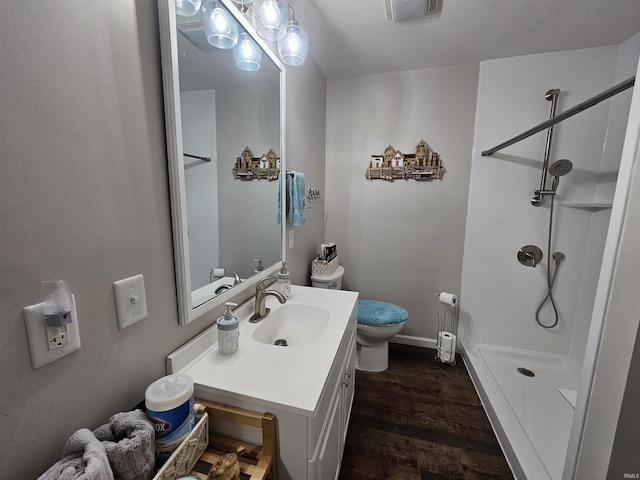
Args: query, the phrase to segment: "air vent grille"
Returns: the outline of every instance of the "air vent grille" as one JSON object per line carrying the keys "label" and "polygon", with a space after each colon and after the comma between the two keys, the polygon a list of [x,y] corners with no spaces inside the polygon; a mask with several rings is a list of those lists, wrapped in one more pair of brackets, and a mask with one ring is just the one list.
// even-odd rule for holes
{"label": "air vent grille", "polygon": [[417,19],[425,16],[434,14],[439,12],[441,8],[441,0],[385,0],[386,11],[388,20],[394,22],[400,22]]}

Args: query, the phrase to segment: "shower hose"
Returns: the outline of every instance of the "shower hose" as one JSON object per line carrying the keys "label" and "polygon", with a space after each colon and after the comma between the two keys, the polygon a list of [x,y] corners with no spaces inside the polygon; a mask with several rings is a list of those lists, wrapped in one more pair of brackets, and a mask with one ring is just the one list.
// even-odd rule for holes
{"label": "shower hose", "polygon": [[[559,318],[559,312],[552,292],[556,279],[560,263],[561,263],[564,258],[564,254],[560,252],[553,253],[553,258],[555,261],[555,266],[553,276],[551,273],[551,251],[554,203],[554,196],[551,196],[547,249],[547,293],[546,295],[536,310],[535,318],[537,323],[542,327],[548,329],[553,328],[558,324]],[[548,300],[551,304],[553,309],[554,319],[553,323],[549,325],[543,323],[540,319],[540,312]]]}

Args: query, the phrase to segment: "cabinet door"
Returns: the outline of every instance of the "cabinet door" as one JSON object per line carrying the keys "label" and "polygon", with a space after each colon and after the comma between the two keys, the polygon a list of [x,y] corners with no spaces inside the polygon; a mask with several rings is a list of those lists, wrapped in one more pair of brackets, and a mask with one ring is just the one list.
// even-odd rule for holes
{"label": "cabinet door", "polygon": [[342,442],[341,413],[342,401],[342,390],[338,388],[328,411],[328,420],[327,427],[321,439],[321,443],[319,453],[315,461],[309,462],[308,479],[325,480],[338,479],[340,461],[343,447]]}
{"label": "cabinet door", "polygon": [[355,391],[355,375],[356,347],[355,336],[353,342],[348,351],[345,361],[343,372],[343,378],[342,382],[343,386],[342,405],[342,449],[346,441],[348,425]]}

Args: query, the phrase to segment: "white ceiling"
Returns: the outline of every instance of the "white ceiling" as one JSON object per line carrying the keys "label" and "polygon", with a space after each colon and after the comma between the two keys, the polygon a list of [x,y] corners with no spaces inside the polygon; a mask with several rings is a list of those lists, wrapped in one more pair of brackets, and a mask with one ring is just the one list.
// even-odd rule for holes
{"label": "white ceiling", "polygon": [[395,24],[386,19],[385,0],[289,0],[300,24],[310,36],[310,51],[327,79],[475,63],[488,59],[607,45],[619,44],[640,31],[640,0],[442,0],[441,12],[417,20]]}

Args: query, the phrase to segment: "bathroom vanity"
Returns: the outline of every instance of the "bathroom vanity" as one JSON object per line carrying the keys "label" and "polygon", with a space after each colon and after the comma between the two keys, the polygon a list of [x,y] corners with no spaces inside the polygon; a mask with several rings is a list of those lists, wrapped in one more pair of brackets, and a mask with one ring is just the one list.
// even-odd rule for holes
{"label": "bathroom vanity", "polygon": [[[218,353],[216,326],[211,327],[167,357],[167,373],[185,372],[195,380],[195,397],[256,411],[265,411],[276,414],[278,454],[278,478],[282,480],[323,480],[337,478],[342,457],[355,386],[355,367],[357,292],[340,291],[293,286],[291,299],[283,306],[273,297],[267,298],[267,306],[272,311],[258,323],[249,323],[254,307],[253,299],[233,311],[240,320],[240,348],[232,356]],[[215,427],[224,434],[250,442],[260,442],[252,433],[230,424]],[[275,340],[287,340],[288,346],[274,345]]]}

